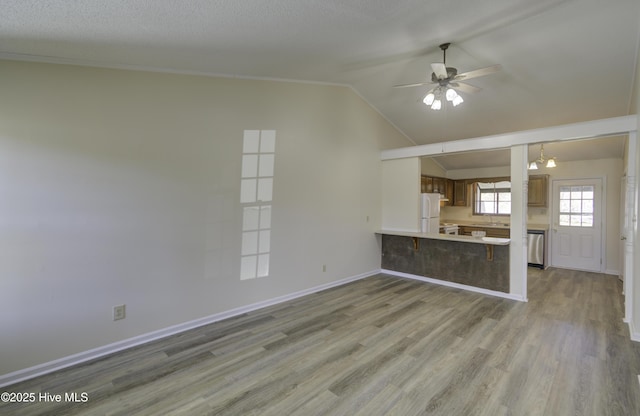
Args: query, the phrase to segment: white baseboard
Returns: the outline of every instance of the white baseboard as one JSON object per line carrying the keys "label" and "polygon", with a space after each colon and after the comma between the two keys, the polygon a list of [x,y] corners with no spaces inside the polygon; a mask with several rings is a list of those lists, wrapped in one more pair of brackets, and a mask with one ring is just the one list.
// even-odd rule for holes
{"label": "white baseboard", "polygon": [[68,367],[101,357],[136,346],[215,322],[252,311],[284,302],[334,287],[340,286],[358,280],[380,273],[379,269],[289,294],[237,308],[169,327],[124,340],[72,355],[0,376],[0,387],[6,386]]}
{"label": "white baseboard", "polygon": [[427,277],[405,273],[384,269],[379,272],[400,277],[403,277],[421,281],[435,284],[464,290],[483,294],[493,296],[524,302],[528,301],[524,297],[507,293],[461,284]]}
{"label": "white baseboard", "polygon": [[631,341],[640,342],[640,333],[635,326],[633,321],[628,321],[627,323],[629,327],[630,337]]}

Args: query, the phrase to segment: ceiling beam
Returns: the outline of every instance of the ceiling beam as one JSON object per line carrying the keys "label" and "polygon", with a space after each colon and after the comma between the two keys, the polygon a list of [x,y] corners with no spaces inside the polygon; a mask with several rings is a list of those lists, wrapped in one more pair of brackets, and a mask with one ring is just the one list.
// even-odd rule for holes
{"label": "ceiling beam", "polygon": [[472,151],[503,149],[510,148],[515,145],[524,145],[612,136],[626,134],[637,129],[638,121],[638,115],[624,116],[590,121],[550,127],[467,139],[385,150],[381,151],[381,160],[387,160],[411,157],[432,156]]}

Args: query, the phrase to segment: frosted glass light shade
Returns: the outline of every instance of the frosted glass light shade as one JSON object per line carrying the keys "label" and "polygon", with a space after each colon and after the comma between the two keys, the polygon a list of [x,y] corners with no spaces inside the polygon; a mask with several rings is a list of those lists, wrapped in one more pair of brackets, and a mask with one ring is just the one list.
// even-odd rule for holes
{"label": "frosted glass light shade", "polygon": [[454,89],[450,88],[446,90],[445,96],[446,100],[451,101],[453,101],[458,95]]}
{"label": "frosted glass light shade", "polygon": [[435,95],[433,93],[429,93],[424,97],[423,101],[425,105],[432,105],[435,99]]}

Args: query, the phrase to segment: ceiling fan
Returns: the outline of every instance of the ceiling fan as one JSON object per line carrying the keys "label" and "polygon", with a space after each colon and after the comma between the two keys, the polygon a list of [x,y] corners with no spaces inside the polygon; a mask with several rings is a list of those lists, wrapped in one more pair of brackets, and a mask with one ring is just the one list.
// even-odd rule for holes
{"label": "ceiling fan", "polygon": [[414,87],[428,85],[435,85],[428,92],[422,101],[434,110],[439,110],[442,106],[442,101],[443,97],[448,101],[452,102],[453,106],[457,106],[464,101],[456,90],[466,93],[476,93],[482,89],[460,81],[491,74],[500,70],[501,66],[499,64],[459,74],[456,68],[446,66],[446,51],[451,43],[444,43],[439,46],[443,53],[443,63],[432,63],[431,66],[433,71],[431,75],[431,81],[407,84],[395,85],[394,88],[399,88]]}

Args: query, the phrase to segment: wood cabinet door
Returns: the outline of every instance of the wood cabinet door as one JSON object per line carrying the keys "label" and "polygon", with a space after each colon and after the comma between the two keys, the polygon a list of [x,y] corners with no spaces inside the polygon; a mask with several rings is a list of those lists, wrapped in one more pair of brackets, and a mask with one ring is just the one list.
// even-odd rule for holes
{"label": "wood cabinet door", "polygon": [[445,178],[434,177],[432,178],[433,184],[433,192],[435,193],[444,194],[445,192],[445,185],[446,181]]}
{"label": "wood cabinet door", "polygon": [[445,198],[449,201],[445,201],[444,205],[449,206],[453,206],[454,202],[454,181],[450,179],[446,179],[445,184]]}
{"label": "wood cabinet door", "polygon": [[433,178],[431,177],[425,176],[421,176],[421,193],[432,193],[433,191]]}
{"label": "wood cabinet door", "polygon": [[454,185],[453,206],[467,206],[467,185],[466,180],[454,180]]}
{"label": "wood cabinet door", "polygon": [[487,237],[504,238],[510,238],[510,231],[509,227],[500,228],[490,227],[485,228],[477,226],[459,226],[459,235],[466,235],[471,236],[473,231],[484,231]]}
{"label": "wood cabinet door", "polygon": [[528,190],[528,206],[533,207],[547,207],[548,181],[548,175],[535,175],[529,177]]}

